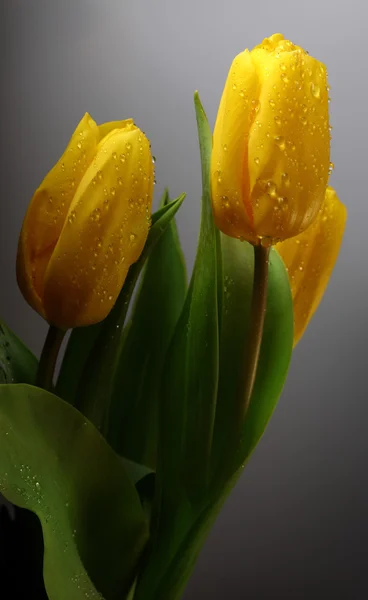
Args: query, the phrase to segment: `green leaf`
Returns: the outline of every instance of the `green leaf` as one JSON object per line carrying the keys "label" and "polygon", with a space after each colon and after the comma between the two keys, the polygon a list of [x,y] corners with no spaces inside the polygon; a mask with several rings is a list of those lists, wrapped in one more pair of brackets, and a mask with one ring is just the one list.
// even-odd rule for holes
{"label": "green leaf", "polygon": [[41,521],[45,545],[44,566],[45,585],[50,600],[97,598],[121,600],[128,591],[133,579],[138,560],[147,540],[147,524],[138,495],[120,459],[111,449],[92,424],[70,405],[46,391],[27,385],[0,385],[0,490],[8,500],[21,507],[33,511]]}
{"label": "green leaf", "polygon": [[[119,454],[139,463],[145,464],[155,468],[157,448],[158,406],[159,389],[163,364],[170,340],[183,305],[186,291],[186,269],[174,218],[172,219],[147,261],[131,317],[127,327],[119,362],[111,407],[107,439],[112,446]],[[166,206],[169,199],[165,192],[161,205]]]}
{"label": "green leaf", "polygon": [[[87,412],[93,422],[100,425],[104,418],[104,409],[112,390],[113,384],[113,378],[119,358],[120,345],[122,341],[124,320],[128,307],[130,298],[141,269],[159,239],[183,202],[185,195],[183,194],[152,215],[152,225],[143,251],[139,261],[130,268],[127,278],[113,310],[103,322],[89,327],[74,329],[71,333],[57,383],[56,392],[66,400],[75,405],[78,398],[78,408]],[[106,382],[111,383],[107,394]]]}
{"label": "green leaf", "polygon": [[103,323],[98,323],[90,326],[77,328],[72,330],[65,352],[62,362],[55,390],[58,396],[74,405],[81,377],[91,350],[97,339]]}
{"label": "green leaf", "polygon": [[[235,419],[238,414],[234,409],[237,401],[238,383],[243,367],[242,362],[247,344],[253,280],[254,250],[249,244],[221,235],[221,242],[217,239],[216,250],[208,260],[209,269],[213,269],[213,258],[216,253],[218,319],[220,335],[219,340],[219,379],[211,458],[211,486],[201,503],[188,503],[185,492],[180,494],[181,477],[183,470],[177,458],[185,442],[185,434],[179,435],[181,421],[188,427],[188,412],[177,410],[181,405],[186,374],[182,377],[173,368],[173,354],[185,356],[187,341],[181,338],[174,339],[168,362],[166,385],[163,426],[166,441],[163,452],[166,469],[158,478],[166,477],[167,497],[166,505],[161,500],[159,515],[159,537],[152,553],[151,559],[138,584],[136,600],[144,600],[149,590],[153,599],[179,600],[206,536],[226,498],[236,482],[245,463],[262,435],[279,397],[286,377],[291,355],[293,339],[293,308],[288,277],[283,264],[276,251],[271,249],[266,316],[260,358],[255,385],[243,428],[241,442],[238,447],[234,447],[233,436],[239,429]],[[210,158],[209,135],[204,150],[208,159],[202,159],[202,172],[205,177]],[[200,361],[197,367],[198,377],[211,378],[211,371],[204,371]],[[170,413],[170,390],[175,402]],[[185,311],[178,329],[186,323]],[[192,454],[192,466],[197,469],[196,458]],[[232,453],[229,460],[224,460],[230,449]],[[170,509],[170,503],[176,507],[176,512]],[[224,473],[224,465],[231,468]],[[165,543],[170,549],[165,552]],[[175,457],[177,468],[175,473]]]}
{"label": "green leaf", "polygon": [[[235,420],[238,414],[234,411],[239,378],[243,367],[244,349],[248,341],[249,319],[253,282],[254,251],[251,245],[221,234],[224,283],[224,292],[222,302],[222,324],[220,338],[220,373],[213,452],[213,470],[218,475],[226,461],[227,454],[232,447],[231,442],[236,427]],[[284,384],[291,356],[293,341],[293,307],[288,277],[283,263],[276,250],[271,249],[269,263],[269,273],[266,315],[261,350],[256,379],[251,401],[242,430],[242,441],[237,453],[230,461],[232,468],[225,474],[228,479],[246,462],[262,435],[276,405]]]}
{"label": "green leaf", "polygon": [[4,322],[0,321],[0,383],[34,383],[36,377],[38,362],[36,358],[17,336],[6,326]]}
{"label": "green leaf", "polygon": [[158,522],[151,558],[137,586],[136,599],[143,600],[147,598],[172,598],[168,591],[158,594],[159,582],[197,518],[207,491],[218,382],[218,279],[217,275],[218,259],[217,253],[218,233],[215,227],[212,213],[210,189],[210,163],[212,136],[203,108],[196,93],[195,104],[202,164],[202,181],[203,187],[201,224],[196,259],[190,284],[183,310],[178,322],[167,356],[164,368],[160,412],[159,458],[157,472],[157,505],[154,513]]}
{"label": "green leaf", "polygon": [[156,476],[153,470],[146,466],[129,460],[123,457],[122,459],[125,469],[136,488],[140,498],[143,507],[147,516],[148,521],[150,521],[155,489],[155,482]]}

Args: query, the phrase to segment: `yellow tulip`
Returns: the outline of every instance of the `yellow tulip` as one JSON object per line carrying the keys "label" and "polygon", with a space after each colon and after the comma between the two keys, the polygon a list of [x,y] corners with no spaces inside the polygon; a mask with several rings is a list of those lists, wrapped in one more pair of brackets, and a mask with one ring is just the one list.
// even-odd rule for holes
{"label": "yellow tulip", "polygon": [[236,57],[231,66],[221,99],[214,131],[211,167],[211,180],[214,216],[217,225],[225,234],[257,244],[262,237],[271,243],[293,237],[309,227],[322,205],[330,168],[330,143],[327,75],[325,66],[279,34],[275,34],[251,51],[245,50]]}
{"label": "yellow tulip", "polygon": [[329,187],[326,191],[324,203],[312,225],[304,232],[297,236],[277,244],[276,248],[283,260],[288,271],[294,307],[294,345],[298,342],[322,298],[338,255],[344,231],[347,213],[345,206],[340,202],[334,190]]}
{"label": "yellow tulip", "polygon": [[148,140],[131,120],[112,122],[98,126],[87,113],[77,127],[62,157],[50,171],[34,194],[25,217],[19,241],[17,264],[18,283],[25,298],[49,323],[64,329],[96,323],[105,318],[114,304],[124,282],[130,265],[139,259],[149,231],[153,188],[153,164]]}

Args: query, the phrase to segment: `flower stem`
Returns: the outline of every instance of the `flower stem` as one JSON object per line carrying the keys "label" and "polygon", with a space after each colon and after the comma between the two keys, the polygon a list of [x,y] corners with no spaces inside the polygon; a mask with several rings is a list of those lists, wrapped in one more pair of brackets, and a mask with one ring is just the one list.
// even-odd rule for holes
{"label": "flower stem", "polygon": [[53,385],[53,378],[57,359],[61,344],[65,336],[66,332],[52,325],[50,325],[41,354],[36,379],[36,386],[40,387],[48,391],[52,391]]}
{"label": "flower stem", "polygon": [[235,475],[243,461],[241,455],[242,438],[245,420],[252,397],[257,371],[263,333],[267,299],[269,256],[270,248],[259,245],[254,247],[254,266],[253,283],[248,332],[241,361],[242,368],[235,393],[235,404],[232,414],[223,459],[215,471],[212,483],[214,496],[221,497],[224,493],[224,489],[231,490],[236,480]]}
{"label": "flower stem", "polygon": [[238,423],[242,426],[248,410],[254,388],[261,346],[266,309],[268,277],[269,257],[270,247],[266,247],[259,245],[254,247],[254,267],[253,286],[250,315],[250,325],[248,341],[245,352],[244,368],[239,385]]}

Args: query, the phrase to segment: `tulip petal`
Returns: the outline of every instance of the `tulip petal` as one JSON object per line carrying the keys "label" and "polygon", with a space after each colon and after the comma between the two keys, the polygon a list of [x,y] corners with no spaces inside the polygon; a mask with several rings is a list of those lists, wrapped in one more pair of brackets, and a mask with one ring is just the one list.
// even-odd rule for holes
{"label": "tulip petal", "polygon": [[78,125],[69,142],[65,151],[60,159],[47,175],[35,193],[30,204],[24,220],[19,242],[17,261],[17,275],[19,287],[29,304],[45,317],[41,299],[43,292],[43,281],[46,268],[65,221],[66,216],[74,195],[86,169],[91,162],[96,151],[99,137],[97,125],[87,112]]}
{"label": "tulip petal", "polygon": [[257,107],[258,77],[249,52],[245,50],[234,59],[227,78],[220,104],[214,131],[211,170],[211,182],[214,214],[216,225],[225,233],[233,237],[242,237],[244,230],[251,231],[253,218],[250,203],[244,203],[244,199],[249,197],[249,185],[248,172],[246,165],[248,158],[248,140],[249,124],[256,114]]}
{"label": "tulip petal", "polygon": [[266,236],[276,240],[282,240],[299,234],[311,224],[322,204],[328,179],[330,164],[330,144],[327,75],[325,66],[277,33],[252,50],[251,57],[257,71],[260,84],[259,99],[260,107],[256,118],[251,125],[249,137],[249,153],[250,199],[254,215],[254,227],[258,236]]}
{"label": "tulip petal", "polygon": [[330,186],[326,191],[324,202],[315,220],[309,228],[301,234],[276,245],[277,250],[281,256],[288,271],[294,306],[294,346],[299,341],[312,316],[316,310],[323,296],[336,261],[343,236],[347,213],[345,206],[340,202],[334,190]]}
{"label": "tulip petal", "polygon": [[93,162],[87,170],[78,188],[69,210],[65,224],[51,258],[46,272],[43,302],[48,321],[64,328],[93,324],[105,318],[115,302],[130,266],[138,259],[146,240],[150,223],[150,213],[153,190],[153,166],[149,143],[143,133],[132,124],[120,129],[111,130],[100,142]]}
{"label": "tulip petal", "polygon": [[99,137],[100,141],[105,137],[112,131],[115,129],[123,129],[123,128],[134,124],[134,123],[133,119],[128,119],[124,120],[118,121],[113,121],[102,124],[98,126],[99,133]]}

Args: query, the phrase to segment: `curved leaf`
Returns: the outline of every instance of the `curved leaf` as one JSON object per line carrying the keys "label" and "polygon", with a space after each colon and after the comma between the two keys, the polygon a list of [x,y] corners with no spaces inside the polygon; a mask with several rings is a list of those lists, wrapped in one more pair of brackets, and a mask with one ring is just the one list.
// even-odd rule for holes
{"label": "curved leaf", "polygon": [[40,519],[43,531],[45,551],[44,558],[44,580],[50,600],[101,598],[121,600],[131,585],[138,559],[147,540],[147,524],[138,495],[121,461],[90,422],[71,406],[48,392],[28,385],[0,385],[0,490],[8,500],[21,507],[32,510]]}
{"label": "curved leaf", "polygon": [[[107,439],[118,454],[137,462],[155,468],[157,448],[158,404],[159,387],[164,359],[178,318],[183,306],[186,289],[186,269],[175,222],[173,218],[147,260],[138,294],[124,340],[116,377],[115,389],[112,400]],[[166,193],[163,198],[162,205],[166,205],[169,199]]]}
{"label": "curved leaf", "polygon": [[6,326],[4,322],[0,321],[0,383],[34,383],[36,377],[38,362],[36,358],[32,353],[16,335]]}
{"label": "curved leaf", "polygon": [[203,108],[196,93],[195,102],[202,166],[202,180],[203,188],[201,226],[196,258],[188,293],[165,361],[161,391],[159,453],[156,483],[157,492],[154,513],[156,521],[156,535],[150,560],[137,585],[136,598],[140,600],[147,598],[171,598],[169,591],[161,595],[160,581],[201,511],[207,492],[218,381],[218,263],[217,253],[218,232],[215,227],[212,213],[209,176],[212,136]]}

